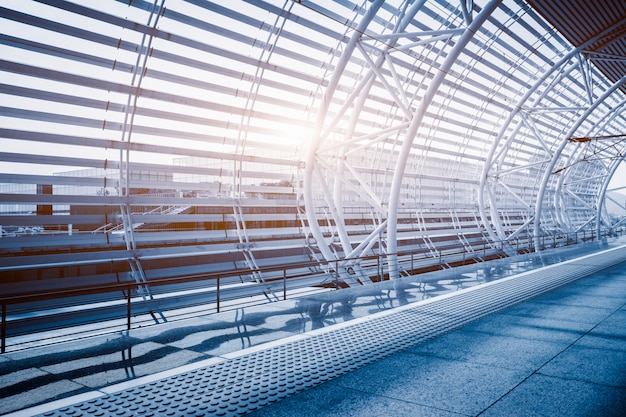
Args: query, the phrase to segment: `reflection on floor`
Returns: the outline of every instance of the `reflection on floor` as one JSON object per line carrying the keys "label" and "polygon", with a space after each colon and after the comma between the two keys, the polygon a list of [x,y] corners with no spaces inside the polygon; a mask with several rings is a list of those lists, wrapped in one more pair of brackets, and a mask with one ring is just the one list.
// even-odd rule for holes
{"label": "reflection on floor", "polygon": [[[67,343],[8,353],[0,356],[0,413],[6,413],[63,398],[142,378],[179,367],[215,363],[244,349],[259,348],[269,342],[300,337],[314,330],[367,317],[373,314],[439,296],[570,259],[592,252],[622,245],[622,239],[611,242],[595,243],[572,249],[466,266],[461,268],[422,275],[395,282],[389,282],[230,311],[212,315]],[[339,404],[350,404],[358,385],[362,391],[367,385],[371,398],[375,399],[369,414],[351,414],[356,415],[377,415],[375,411],[387,402],[394,403],[387,394],[372,389],[384,375],[395,380],[390,386],[403,385],[402,380],[409,378],[411,384],[427,385],[430,370],[422,376],[409,376],[405,372],[425,367],[431,355],[430,363],[472,360],[475,379],[486,372],[483,367],[496,365],[508,369],[515,365],[490,363],[499,360],[506,361],[524,354],[525,344],[517,351],[516,344],[520,336],[506,332],[524,328],[528,332],[544,330],[545,323],[539,324],[535,330],[531,322],[516,322],[517,316],[532,317],[537,307],[533,302],[516,307],[518,312],[494,315],[475,324],[366,367],[319,387],[259,411],[260,415],[288,415],[289,406],[317,393],[324,398],[335,398],[338,394],[329,393],[340,384],[344,393],[337,400]],[[601,294],[596,291],[607,290],[596,281],[586,286],[582,293],[570,294],[571,302],[602,302],[601,306],[592,308],[603,310],[609,301],[617,303],[624,319],[623,304],[626,300],[613,294]],[[415,397],[415,402],[431,412],[447,410],[465,415],[475,415],[475,409],[443,408],[444,401],[437,406]],[[563,317],[553,323],[558,334],[569,332],[579,338],[587,327],[563,328]],[[441,383],[454,383],[454,366],[437,376]],[[511,371],[511,381],[516,381],[530,369],[537,369],[537,364],[531,361],[524,370]],[[485,332],[498,335],[496,345],[477,342]],[[548,293],[539,301],[542,312],[551,301]],[[349,415],[339,406],[327,415]],[[319,404],[310,410],[310,415],[323,415]],[[612,386],[623,394],[624,380]],[[364,386],[359,378],[375,378]],[[615,349],[625,355],[623,342]],[[624,295],[626,287],[620,287],[621,294],[614,287],[613,292]],[[551,356],[547,353],[536,361],[548,360]],[[364,399],[356,396],[354,401],[365,405]],[[399,409],[416,404],[405,403]],[[389,376],[391,372],[400,372],[395,376]],[[501,338],[516,337],[513,341]],[[499,410],[495,406],[486,411]],[[445,352],[434,351],[442,347]]]}

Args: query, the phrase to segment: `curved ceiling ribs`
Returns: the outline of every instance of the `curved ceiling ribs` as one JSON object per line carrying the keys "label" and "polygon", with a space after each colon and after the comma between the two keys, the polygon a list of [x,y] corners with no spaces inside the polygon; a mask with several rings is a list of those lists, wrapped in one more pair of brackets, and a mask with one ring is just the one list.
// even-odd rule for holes
{"label": "curved ceiling ribs", "polygon": [[[312,231],[326,259],[331,261],[341,257],[332,247],[339,246],[346,258],[368,254],[374,244],[384,247],[389,256],[389,275],[397,278],[398,215],[408,204],[401,196],[407,185],[405,169],[417,152],[428,154],[428,150],[416,150],[412,143],[420,136],[427,144],[435,138],[419,133],[425,113],[435,112],[440,104],[430,106],[432,101],[459,87],[449,85],[468,81],[453,71],[447,86],[444,82],[459,55],[467,54],[465,65],[471,69],[482,57],[471,53],[466,44],[478,31],[488,37],[488,30],[481,26],[500,2],[491,2],[479,9],[483,20],[473,17],[475,11],[464,2],[446,4],[452,11],[440,27],[427,26],[418,31],[409,24],[413,21],[427,21],[418,14],[430,5],[419,0],[398,10],[390,21],[392,28],[376,26],[376,20],[365,14],[342,56],[343,64],[334,71],[331,87],[325,91],[324,105],[318,114],[317,127],[309,152],[305,190],[308,207],[328,206],[336,232],[325,238],[314,215],[308,216]],[[576,159],[576,154],[563,155],[564,144],[576,130],[563,130],[572,125],[579,127],[599,119],[598,114],[612,109],[614,98],[604,76],[591,64],[589,48],[600,43],[606,48],[610,45],[605,40],[620,30],[624,23],[619,21],[579,46],[541,62],[531,62],[537,72],[529,78],[534,80],[515,105],[504,105],[509,117],[499,126],[500,132],[490,146],[479,183],[474,183],[481,220],[494,243],[508,251],[514,239],[535,237],[527,244],[541,250],[540,237],[545,234],[566,233],[581,227],[580,217],[570,218],[567,212],[571,204],[594,211],[601,207],[596,201],[590,203],[572,191],[572,182],[562,180],[570,174],[564,173],[555,187],[551,175],[560,158]],[[345,190],[356,192],[375,214],[372,232],[354,247],[347,234],[343,212],[351,197]],[[359,136],[357,132],[358,119],[367,117],[367,104],[373,101],[391,103],[388,119]],[[376,164],[350,160],[350,154],[369,148],[390,156],[376,174]],[[404,62],[396,59],[401,54],[419,57],[411,64],[415,69],[411,78],[404,77],[399,69]],[[364,71],[347,87],[352,75],[343,75],[349,61],[360,61]],[[331,113],[329,105],[336,94],[340,78],[346,85],[341,106]],[[610,177],[605,175],[597,178],[595,188],[587,188],[586,193],[596,195]],[[320,184],[323,197],[315,203],[313,184],[317,180]],[[513,226],[506,226],[503,221],[512,215],[523,218]],[[523,7],[511,22],[523,21]],[[369,12],[380,7],[379,2],[372,2]],[[512,67],[526,71],[522,62]],[[429,176],[408,170],[408,175]],[[445,173],[446,181],[453,179],[451,173]],[[571,195],[570,199],[561,198],[563,194]],[[383,233],[387,235],[384,242],[380,240]],[[457,187],[446,185],[451,191]]]}
{"label": "curved ceiling ribs", "polygon": [[[623,104],[619,104],[623,97],[617,92],[624,89],[624,77],[615,78],[619,73],[615,68],[626,69],[624,51],[624,34],[626,30],[626,17],[622,12],[622,17],[590,36],[551,67],[525,94],[502,126],[485,165],[479,201],[483,218],[486,222],[490,216],[495,226],[490,232],[495,241],[510,242],[532,225],[535,249],[542,250],[543,236],[561,233],[577,233],[596,220],[596,233],[600,232],[602,221],[608,229],[615,227],[608,216],[602,210],[608,184],[623,157],[624,141],[618,141],[599,152],[597,142],[573,143],[570,139],[582,130],[582,137],[617,133],[615,127],[623,129]],[[516,200],[526,219],[523,225],[515,230],[505,230],[501,222],[501,211],[508,210],[506,200],[498,194],[503,192]],[[517,157],[514,143],[525,130],[542,146],[525,165],[514,161]],[[527,189],[514,191],[507,184],[512,182],[509,176],[520,172],[528,173],[533,169],[542,172],[541,181],[534,188],[536,195],[528,194]],[[568,13],[562,10],[560,15],[544,13],[561,23],[558,27],[567,27],[567,21],[573,13],[579,13],[572,3]],[[551,113],[562,115],[561,131],[553,129],[554,118],[550,118]],[[557,2],[530,2],[543,13],[546,5],[556,6]],[[599,48],[621,51],[621,56],[616,53],[600,53]],[[600,56],[611,56],[610,64],[596,58]],[[562,101],[563,97],[569,97],[569,103]],[[487,214],[487,205],[491,211]]]}
{"label": "curved ceiling ribs", "polygon": [[[482,20],[473,20],[473,11],[464,0],[459,3],[459,15],[443,27],[418,30],[414,25],[426,1],[406,2],[382,26],[370,25],[384,2],[376,1],[370,5],[343,51],[341,59],[325,92],[322,106],[318,113],[316,129],[309,148],[304,185],[305,200],[309,208],[315,207],[313,183],[318,182],[322,195],[322,204],[329,208],[336,231],[328,243],[311,208],[308,217],[311,230],[326,261],[335,261],[339,255],[333,251],[332,239],[336,237],[346,258],[354,258],[369,254],[374,244],[384,245],[380,234],[387,232],[386,249],[390,256],[390,274],[394,279],[398,277],[396,236],[398,202],[405,166],[412,150],[412,143],[425,111],[450,67]],[[375,228],[354,247],[348,236],[343,212],[348,201],[345,190],[351,190],[370,206]],[[384,120],[370,127],[366,133],[356,132],[357,124],[365,112],[364,107],[371,101],[385,103],[390,107],[389,114]],[[329,106],[336,93],[339,82],[351,77],[346,68],[350,61],[359,61],[364,69],[359,78],[354,78],[352,89],[341,101],[342,105],[331,114]],[[425,59],[416,49],[440,50],[427,69],[407,74],[407,69],[415,65],[411,60]],[[485,20],[499,2],[492,2],[482,15]],[[348,260],[342,267],[354,269],[354,264]],[[393,175],[387,172],[393,168]],[[367,156],[361,158],[359,152]]]}

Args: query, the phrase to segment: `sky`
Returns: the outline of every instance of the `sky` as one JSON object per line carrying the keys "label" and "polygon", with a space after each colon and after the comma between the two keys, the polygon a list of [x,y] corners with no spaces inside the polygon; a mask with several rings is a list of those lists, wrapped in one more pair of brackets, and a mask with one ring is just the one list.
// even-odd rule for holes
{"label": "sky", "polygon": [[626,162],[622,161],[615,174],[613,177],[611,182],[609,186],[609,190],[617,188],[624,187],[618,191],[626,196]]}

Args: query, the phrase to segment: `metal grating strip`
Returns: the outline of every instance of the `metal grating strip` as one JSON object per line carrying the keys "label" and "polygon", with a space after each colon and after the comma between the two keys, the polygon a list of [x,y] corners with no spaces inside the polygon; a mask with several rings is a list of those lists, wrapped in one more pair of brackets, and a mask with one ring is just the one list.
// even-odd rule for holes
{"label": "metal grating strip", "polygon": [[421,342],[438,336],[486,316],[613,265],[626,261],[626,245],[603,252],[459,291],[455,293],[381,313],[360,320],[311,332],[308,337],[263,349],[195,370],[41,414],[45,416],[148,416],[199,416],[208,415],[229,416],[242,415],[283,398],[332,379]]}

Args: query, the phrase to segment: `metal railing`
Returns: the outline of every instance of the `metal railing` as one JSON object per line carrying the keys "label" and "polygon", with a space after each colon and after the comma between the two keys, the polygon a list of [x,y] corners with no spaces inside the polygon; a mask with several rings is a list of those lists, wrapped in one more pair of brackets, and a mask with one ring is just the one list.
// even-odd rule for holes
{"label": "metal railing", "polygon": [[[197,315],[215,313],[229,309],[287,299],[323,291],[332,291],[340,288],[348,265],[359,264],[359,270],[373,281],[388,280],[387,254],[381,254],[364,257],[324,262],[315,261],[244,270],[236,270],[149,280],[148,284],[155,297],[148,299],[141,296],[142,284],[126,282],[43,291],[36,293],[23,292],[0,296],[1,314],[1,352],[5,354],[7,347],[7,338],[63,328],[106,322],[107,326],[99,325],[100,334],[148,324],[164,311],[168,311],[168,318],[175,319]],[[423,249],[398,253],[397,258],[404,276],[416,275],[422,272],[448,268],[507,256],[503,250],[503,243],[496,244],[484,242],[471,248],[457,247],[441,248],[435,252]],[[582,242],[624,234],[624,227],[598,235],[593,232],[584,232],[544,236],[541,240],[544,249],[572,245]],[[532,252],[532,238],[507,242],[518,253]],[[254,282],[248,279],[252,273],[262,273],[266,278],[264,282]],[[192,313],[179,314],[180,309],[196,308]]]}

